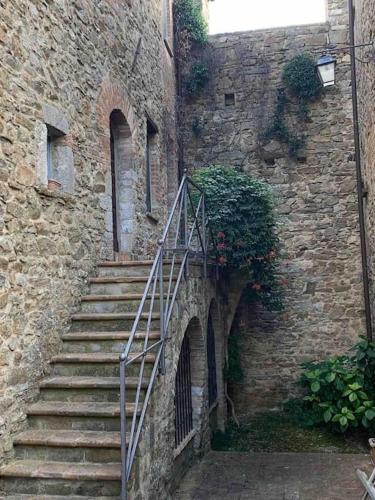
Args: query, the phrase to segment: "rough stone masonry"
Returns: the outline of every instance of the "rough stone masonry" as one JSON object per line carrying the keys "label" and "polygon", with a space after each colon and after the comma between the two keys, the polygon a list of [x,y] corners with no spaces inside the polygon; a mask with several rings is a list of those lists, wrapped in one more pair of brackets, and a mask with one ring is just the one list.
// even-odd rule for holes
{"label": "rough stone masonry", "polygon": [[[306,135],[306,157],[298,161],[289,158],[282,146],[275,141],[261,149],[258,138],[270,121],[274,107],[277,88],[281,85],[282,70],[287,61],[297,54],[307,51],[317,57],[326,44],[348,43],[348,14],[345,0],[328,2],[328,22],[323,24],[210,36],[210,45],[203,57],[211,61],[209,84],[202,94],[185,103],[184,149],[186,164],[195,168],[211,164],[240,166],[251,175],[262,177],[273,186],[277,197],[280,220],[280,235],[284,251],[282,270],[286,296],[284,312],[280,315],[268,313],[241,300],[231,332],[241,333],[241,359],[245,381],[232,389],[236,406],[242,414],[276,406],[296,391],[295,382],[301,362],[344,352],[365,332],[356,193],[349,55],[342,52],[337,53],[337,84],[325,91],[320,99],[311,106],[310,120],[300,131]],[[200,133],[193,133],[194,125],[198,120]]]}
{"label": "rough stone masonry", "polygon": [[[46,370],[49,358],[60,349],[60,334],[67,329],[70,316],[86,286],[86,278],[94,269],[98,259],[113,256],[112,231],[110,136],[110,113],[118,108],[125,117],[130,138],[128,177],[131,187],[131,199],[125,209],[132,212],[132,228],[128,235],[128,257],[153,255],[155,243],[164,224],[168,192],[174,194],[177,181],[174,111],[175,85],[174,64],[161,35],[162,30],[161,1],[134,2],[119,0],[52,2],[41,0],[0,1],[0,232],[0,457],[11,447],[10,433],[24,426],[24,405],[36,395],[36,382]],[[158,178],[154,185],[154,213],[147,215],[145,197],[147,120],[152,120],[158,131],[155,138],[158,163],[153,166]],[[61,190],[49,190],[46,156],[48,130],[52,133],[51,142],[56,144],[55,154],[63,175],[60,179]]]}

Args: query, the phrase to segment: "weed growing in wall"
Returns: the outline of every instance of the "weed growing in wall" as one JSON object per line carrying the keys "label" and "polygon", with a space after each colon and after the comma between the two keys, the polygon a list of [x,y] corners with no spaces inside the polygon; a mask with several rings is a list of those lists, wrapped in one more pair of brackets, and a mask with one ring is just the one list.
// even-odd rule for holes
{"label": "weed growing in wall", "polygon": [[307,54],[299,54],[290,60],[283,71],[282,79],[284,87],[278,90],[274,113],[271,122],[265,131],[262,137],[262,142],[267,142],[274,139],[287,145],[288,149],[288,153],[291,158],[299,158],[301,155],[305,146],[306,140],[303,134],[291,131],[287,124],[287,117],[292,104],[297,104],[297,122],[301,125],[309,119],[309,104],[315,100],[320,96],[322,89],[319,79],[316,73],[315,63],[313,58]]}
{"label": "weed growing in wall", "polygon": [[278,276],[279,244],[279,239],[276,233],[276,220],[274,208],[274,195],[269,185],[261,180],[252,178],[234,167],[213,166],[196,170],[193,177],[195,181],[204,191],[206,199],[206,208],[212,235],[213,245],[212,256],[221,268],[229,272],[240,271],[248,276],[247,296],[250,301],[259,301],[270,310],[278,310],[282,309],[281,293],[282,285]]}

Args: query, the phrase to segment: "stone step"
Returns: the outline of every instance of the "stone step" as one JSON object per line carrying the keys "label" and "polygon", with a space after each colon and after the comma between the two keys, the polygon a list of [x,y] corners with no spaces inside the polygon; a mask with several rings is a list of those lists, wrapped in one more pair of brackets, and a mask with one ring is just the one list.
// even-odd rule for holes
{"label": "stone step", "polygon": [[[84,302],[89,302],[112,301],[139,301],[143,298],[143,294],[138,293],[128,294],[111,295],[105,294],[99,294],[85,295],[80,299]],[[155,299],[159,299],[160,294],[155,294]],[[151,295],[147,296],[147,300],[151,300]]]}
{"label": "stone step", "polygon": [[[109,313],[80,313],[72,315],[72,323],[71,330],[72,332],[81,331],[91,331],[94,329],[98,331],[117,331],[125,329],[132,329],[137,313],[135,312]],[[160,320],[160,313],[155,313],[153,312],[151,316],[151,326],[153,330],[158,329]],[[139,330],[146,330],[149,315],[147,313],[143,313],[140,318],[139,325]]]}
{"label": "stone step", "polygon": [[28,430],[18,433],[14,439],[14,445],[65,447],[107,448],[121,448],[121,438],[120,433],[116,432],[76,431],[57,430],[51,431]]}
{"label": "stone step", "polygon": [[[118,403],[120,395],[120,382],[118,377],[60,377],[49,377],[43,380],[40,384],[40,401],[59,401],[82,402],[107,402]],[[134,377],[126,378],[126,389],[129,402],[135,400],[136,391],[138,386],[138,379]],[[141,390],[140,396],[143,400],[144,392],[148,386],[148,380],[144,379],[141,384]]]}
{"label": "stone step", "polygon": [[[121,353],[130,337],[130,331],[126,332],[110,331],[105,331],[101,332],[72,332],[62,335],[63,345],[63,352],[110,352]],[[133,347],[134,351],[140,350],[143,348],[146,332],[138,332],[135,337]],[[160,338],[160,333],[157,331],[151,331],[149,335],[149,341],[158,341]]]}
{"label": "stone step", "polygon": [[[120,431],[120,407],[119,403],[97,402],[85,402],[75,403],[60,401],[41,401],[31,405],[27,410],[29,427],[31,429],[65,430],[102,431]],[[127,403],[127,418],[131,419],[134,414],[134,404]],[[140,412],[142,407],[141,402],[137,410]]]}
{"label": "stone step", "polygon": [[[51,377],[47,377],[41,381],[40,386],[42,388],[81,389],[118,389],[120,386],[120,382],[118,377],[63,377],[53,376]],[[126,385],[127,389],[137,387],[138,379],[134,377],[128,377],[126,380]],[[147,388],[149,380],[145,379],[142,382],[142,387]]]}
{"label": "stone step", "polygon": [[[119,377],[119,353],[106,353],[99,352],[95,353],[62,353],[52,358],[51,362],[53,366],[53,375],[58,376],[90,376],[115,377]],[[138,358],[127,367],[127,375],[130,377],[137,377],[139,373],[142,358]],[[155,358],[155,354],[147,354],[145,357],[145,371],[144,376],[148,377],[151,373]],[[137,355],[132,353],[131,357]]]}
{"label": "stone step", "polygon": [[[75,341],[92,340],[96,341],[103,340],[129,340],[131,333],[130,331],[91,331],[87,332],[70,332],[62,335],[62,341]],[[160,339],[160,332],[155,330],[149,332],[149,339]],[[135,338],[142,340],[146,337],[146,331],[141,331],[135,334]]]}
{"label": "stone step", "polygon": [[[82,296],[81,309],[82,313],[112,313],[131,312],[138,311],[139,306],[142,298],[142,294],[122,294],[118,295],[114,294],[113,295],[105,294],[94,294],[90,295]],[[154,311],[156,312],[160,309],[159,293],[154,298],[152,305]],[[149,311],[151,306],[151,301],[149,297],[144,304],[144,311]]]}
{"label": "stone step", "polygon": [[41,492],[48,497],[57,493],[71,499],[71,495],[79,495],[83,492],[91,498],[96,498],[102,496],[112,496],[119,495],[120,490],[121,468],[119,463],[104,464],[64,462],[53,461],[49,462],[33,460],[14,461],[0,469],[1,481],[1,488],[7,496],[8,492],[13,495],[18,493],[37,494]]}
{"label": "stone step", "polygon": [[[63,353],[53,356],[50,363],[119,363],[119,354],[113,353],[106,353],[100,352],[98,353]],[[146,354],[145,359],[146,363],[155,363],[155,354]],[[129,359],[133,358],[139,355],[138,353],[130,353]],[[139,357],[133,363],[140,363],[143,358]]]}
{"label": "stone step", "polygon": [[[119,417],[120,413],[120,407],[118,403],[102,403],[98,402],[92,403],[88,402],[82,403],[69,403],[56,401],[54,402],[38,402],[30,405],[27,409],[27,414],[35,416],[38,415],[55,416],[88,417],[100,417],[104,418],[111,417]],[[132,416],[134,412],[135,406],[133,403],[127,403],[126,408],[126,414]],[[139,406],[139,412],[142,408],[141,404]]]}
{"label": "stone step", "polygon": [[[0,500],[6,499],[7,500],[67,500],[66,496],[56,495],[34,495],[20,494],[18,495],[8,495],[5,497],[0,496]],[[79,496],[73,495],[75,496],[69,496],[69,500],[92,500],[93,497]],[[118,496],[111,497],[105,496],[105,497],[102,496],[98,497],[94,497],[97,500],[118,500]]]}
{"label": "stone step", "polygon": [[[102,277],[95,277],[89,278],[90,290],[90,294],[104,295],[105,294],[121,295],[129,293],[134,293],[143,294],[148,280],[147,276],[143,277],[131,276],[126,277],[122,276],[104,276]],[[169,277],[164,277],[164,286],[167,287],[169,282]],[[177,279],[173,278],[173,284]]]}
{"label": "stone step", "polygon": [[90,463],[112,463],[121,461],[121,438],[119,432],[84,431],[64,430],[39,430],[31,429],[17,435],[14,441],[15,447],[15,459],[32,460],[59,461]]}
{"label": "stone step", "polygon": [[[103,262],[98,265],[97,271],[99,277],[110,276],[148,277],[151,271],[153,261],[145,260],[141,261],[122,261],[124,262],[111,261]],[[163,262],[163,271],[165,275],[170,273],[172,261],[165,259]],[[180,266],[180,261],[175,260],[174,266],[177,271]]]}

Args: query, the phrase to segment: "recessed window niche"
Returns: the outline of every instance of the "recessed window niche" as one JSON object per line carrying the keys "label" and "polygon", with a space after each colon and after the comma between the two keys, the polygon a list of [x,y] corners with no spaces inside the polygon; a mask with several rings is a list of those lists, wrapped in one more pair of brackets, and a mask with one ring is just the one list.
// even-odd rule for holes
{"label": "recessed window niche", "polygon": [[74,189],[74,167],[73,154],[70,142],[68,121],[62,112],[56,108],[47,104],[43,106],[43,115],[44,123],[40,124],[37,129],[38,145],[37,172],[39,183],[47,186],[51,189],[72,193]]}

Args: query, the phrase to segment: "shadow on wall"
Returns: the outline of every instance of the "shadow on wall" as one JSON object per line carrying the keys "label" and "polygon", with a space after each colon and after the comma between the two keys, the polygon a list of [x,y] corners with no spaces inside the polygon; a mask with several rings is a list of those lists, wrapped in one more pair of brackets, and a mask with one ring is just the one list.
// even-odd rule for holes
{"label": "shadow on wall", "polygon": [[249,303],[243,294],[237,308],[228,339],[228,363],[226,369],[226,377],[228,384],[228,394],[233,402],[237,416],[245,415],[280,407],[281,403],[291,395],[291,385],[295,381],[293,365],[287,358],[290,354],[289,349],[284,358],[282,348],[283,338],[280,334],[280,324],[277,313],[267,311],[258,303]]}

